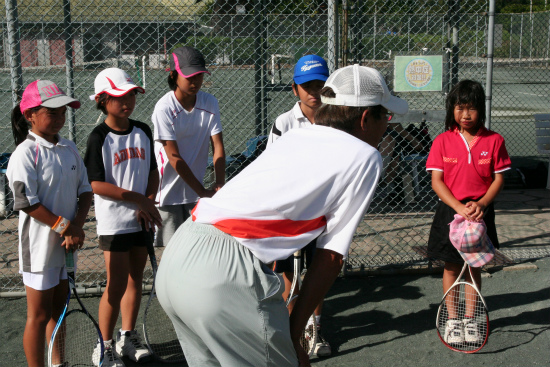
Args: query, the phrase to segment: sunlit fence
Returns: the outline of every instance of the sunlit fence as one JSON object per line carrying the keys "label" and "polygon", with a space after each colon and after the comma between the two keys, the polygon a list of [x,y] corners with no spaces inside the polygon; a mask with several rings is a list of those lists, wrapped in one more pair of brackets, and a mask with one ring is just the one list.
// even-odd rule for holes
{"label": "sunlit fence", "polygon": [[[487,84],[488,60],[493,57],[491,128],[504,135],[510,154],[523,162],[537,158],[533,114],[547,112],[550,78],[548,66],[550,31],[550,13],[520,14],[497,14],[495,18],[493,55],[488,55],[489,2],[417,2],[413,10],[388,2],[369,1],[360,6],[349,1],[318,2],[319,8],[307,8],[311,2],[295,1],[286,8],[283,1],[196,2],[189,0],[142,1],[8,0],[4,4],[0,48],[0,107],[6,111],[4,123],[0,125],[0,151],[2,155],[0,181],[0,293],[11,294],[22,291],[22,285],[18,269],[18,213],[12,211],[12,201],[3,172],[14,148],[8,112],[17,101],[25,85],[38,78],[52,80],[84,103],[78,111],[69,111],[62,135],[75,141],[83,154],[88,134],[104,117],[87,97],[93,93],[93,80],[101,69],[115,66],[126,70],[147,92],[140,97],[132,117],[152,125],[150,116],[157,100],[168,91],[167,68],[170,51],[181,45],[195,46],[205,55],[211,75],[206,77],[203,89],[219,99],[227,159],[227,180],[236,174],[259,153],[250,143],[267,134],[275,118],[292,107],[296,100],[291,90],[293,66],[297,59],[307,53],[316,53],[326,58],[331,69],[354,63],[375,67],[384,74],[390,87],[396,89],[397,56],[438,57],[441,61],[441,89],[434,91],[404,91],[396,93],[410,102],[411,113],[395,120],[400,123],[379,147],[384,157],[385,175],[381,180],[376,197],[357,232],[346,265],[346,271],[423,266],[427,263],[418,250],[425,246],[436,199],[430,188],[429,179],[423,168],[431,140],[443,130],[445,92],[460,79],[469,78]],[[85,227],[87,240],[79,266],[79,283],[88,285],[93,292],[100,291],[105,278],[102,253],[98,250],[93,207]],[[204,183],[212,183],[212,173],[208,171]]]}

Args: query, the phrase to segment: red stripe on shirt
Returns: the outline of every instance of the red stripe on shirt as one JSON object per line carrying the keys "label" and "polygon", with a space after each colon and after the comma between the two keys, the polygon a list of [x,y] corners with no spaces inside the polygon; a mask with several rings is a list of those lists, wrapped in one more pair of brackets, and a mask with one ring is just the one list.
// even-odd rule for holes
{"label": "red stripe on shirt", "polygon": [[[298,221],[286,219],[280,220],[264,220],[242,219],[227,219],[221,220],[212,224],[217,228],[223,232],[231,235],[236,238],[257,239],[277,237],[295,237],[315,230],[326,226],[326,218],[322,216],[317,218],[309,220],[300,220]],[[193,220],[196,220],[193,209]]]}

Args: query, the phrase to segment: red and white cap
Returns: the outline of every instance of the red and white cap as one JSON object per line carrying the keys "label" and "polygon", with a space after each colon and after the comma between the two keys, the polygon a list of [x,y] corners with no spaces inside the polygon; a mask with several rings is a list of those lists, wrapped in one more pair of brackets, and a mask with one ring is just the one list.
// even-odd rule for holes
{"label": "red and white cap", "polygon": [[95,79],[94,86],[95,90],[95,94],[90,96],[90,100],[95,100],[95,97],[103,93],[105,93],[113,97],[119,97],[124,95],[130,91],[135,89],[140,93],[145,93],[145,90],[134,83],[131,77],[124,71],[118,68],[109,68],[100,72]]}
{"label": "red and white cap", "polygon": [[28,85],[23,93],[20,105],[20,109],[21,113],[28,109],[40,106],[51,108],[56,108],[68,105],[73,108],[78,109],[81,105],[79,101],[66,95],[63,90],[56,85],[53,81],[45,80],[36,80]]}

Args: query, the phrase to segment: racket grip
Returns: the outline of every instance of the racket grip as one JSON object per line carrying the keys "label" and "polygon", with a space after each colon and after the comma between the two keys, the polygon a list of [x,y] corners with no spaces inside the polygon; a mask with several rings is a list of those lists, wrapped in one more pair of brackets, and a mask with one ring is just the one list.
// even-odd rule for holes
{"label": "racket grip", "polygon": [[70,251],[66,253],[65,258],[66,267],[68,272],[74,271],[74,256],[73,251]]}

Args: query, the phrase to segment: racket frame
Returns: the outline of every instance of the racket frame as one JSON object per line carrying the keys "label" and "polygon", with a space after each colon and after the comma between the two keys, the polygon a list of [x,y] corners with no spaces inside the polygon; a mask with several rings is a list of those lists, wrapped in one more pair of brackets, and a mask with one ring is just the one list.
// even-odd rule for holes
{"label": "racket frame", "polygon": [[[96,329],[101,350],[99,363],[99,367],[102,366],[104,358],[104,341],[98,324],[94,318],[89,313],[83,303],[80,299],[77,292],[75,280],[75,274],[74,255],[73,250],[65,253],[65,261],[69,287],[66,302],[62,313],[60,316],[52,334],[48,348],[48,355],[47,359],[49,367],[53,367],[52,359],[53,347],[56,335],[68,316],[77,312],[85,314],[91,321]],[[80,307],[80,309],[75,309],[68,311],[71,298],[71,294],[72,292]]]}
{"label": "racket frame", "polygon": [[[472,274],[471,267],[465,262],[459,275],[443,296],[437,311],[436,324],[436,329],[439,337],[443,344],[453,351],[455,351],[469,354],[474,353],[482,349],[486,343],[490,332],[488,310],[487,305]],[[485,313],[487,328],[483,342],[480,344],[479,348],[472,350],[465,350],[459,349],[446,342],[440,331],[440,315],[446,302],[447,295],[457,286],[462,284],[473,288],[476,293],[477,299],[481,301]],[[470,277],[471,283],[465,280],[461,280],[466,270],[467,267]]]}
{"label": "racket frame", "polygon": [[158,265],[155,253],[154,246],[150,243],[147,248],[152,269],[153,275],[153,281],[151,290],[150,295],[145,308],[143,316],[143,328],[144,340],[147,347],[155,359],[161,362],[170,364],[173,363],[181,363],[185,361],[185,356],[182,350],[181,353],[181,358],[169,359],[165,359],[159,356],[154,350],[147,331],[146,322],[148,311],[150,304],[157,298],[155,288]]}
{"label": "racket frame", "polygon": [[[317,341],[317,326],[314,312],[309,318],[305,328],[303,332],[302,339],[302,345],[310,358],[314,351]],[[294,294],[296,287],[301,288],[301,270],[302,254],[302,250],[299,250],[293,253],[293,280],[286,304],[289,308],[290,303],[296,299],[300,294]],[[304,339],[308,340],[307,349],[303,342],[303,338]],[[312,326],[311,330],[308,330],[308,326]]]}

